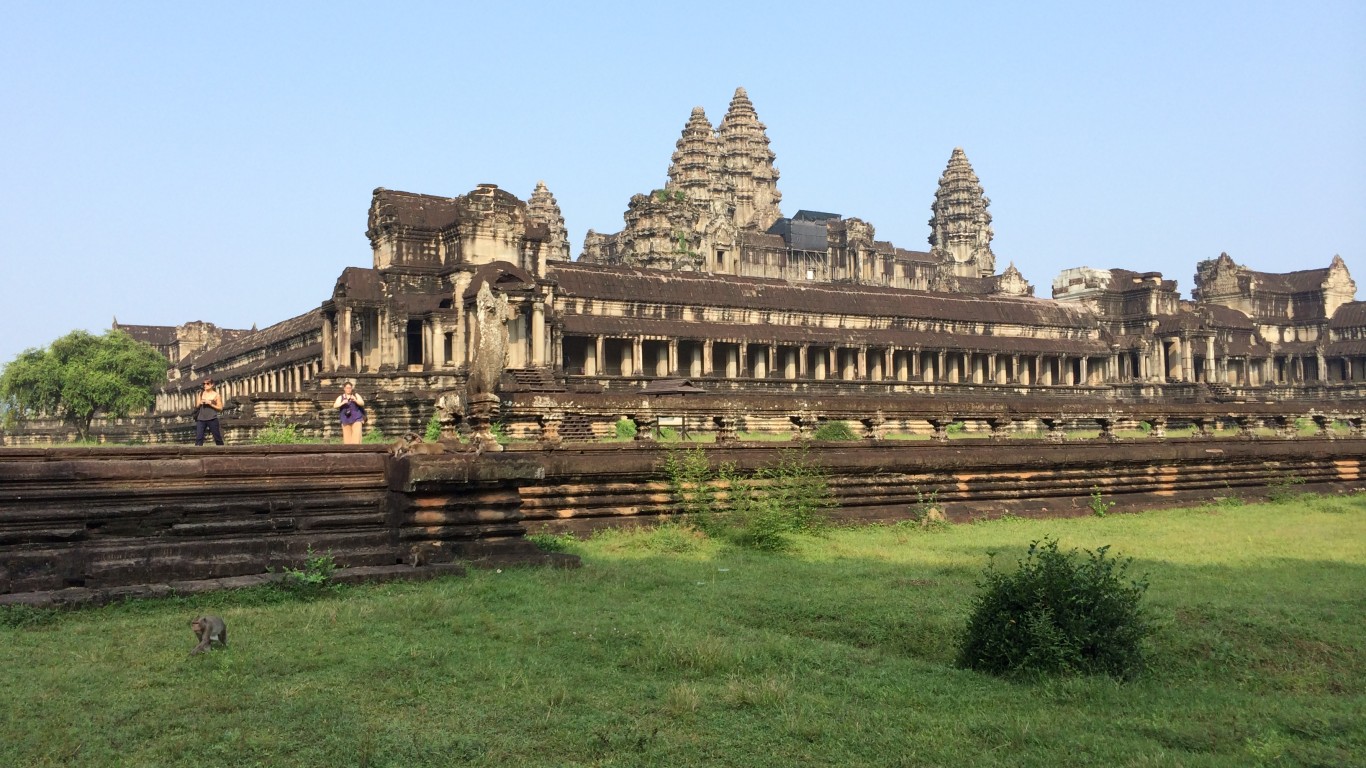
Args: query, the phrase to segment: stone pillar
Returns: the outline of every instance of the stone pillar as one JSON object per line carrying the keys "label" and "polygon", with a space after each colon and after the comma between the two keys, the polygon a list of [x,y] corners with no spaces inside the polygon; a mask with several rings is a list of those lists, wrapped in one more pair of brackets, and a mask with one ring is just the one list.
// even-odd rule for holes
{"label": "stone pillar", "polygon": [[773,375],[773,372],[777,370],[777,347],[776,343],[770,343],[767,347],[767,369],[764,375],[765,377]]}
{"label": "stone pillar", "polygon": [[748,358],[748,342],[740,341],[738,347],[738,354],[736,370],[736,378],[745,378],[751,376],[751,367]]}
{"label": "stone pillar", "polygon": [[1151,425],[1149,433],[1149,437],[1156,439],[1162,439],[1166,437],[1166,429],[1168,422],[1168,417],[1164,415],[1155,416],[1148,420]]}
{"label": "stone pillar", "polygon": [[1202,439],[1209,439],[1213,437],[1213,433],[1212,428],[1215,424],[1214,419],[1206,416],[1194,416],[1192,421],[1196,428],[1196,432],[1192,437]]}
{"label": "stone pillar", "polygon": [[1333,435],[1333,419],[1330,415],[1318,414],[1313,414],[1314,425],[1318,427],[1318,432],[1313,433],[1315,437],[1321,437],[1326,440],[1331,440],[1337,435]]}
{"label": "stone pillar", "polygon": [[561,442],[560,429],[563,422],[563,414],[557,413],[545,413],[536,417],[541,430],[537,441],[547,444],[557,444]]}
{"label": "stone pillar", "polygon": [[1065,431],[1061,428],[1064,421],[1061,417],[1041,417],[1040,421],[1045,428],[1045,439],[1049,441],[1058,443],[1065,442],[1067,437]]}
{"label": "stone pillar", "polygon": [[913,347],[908,354],[910,358],[910,379],[918,381],[923,380],[921,353],[920,347]]}
{"label": "stone pillar", "polygon": [[1079,381],[1076,383],[1082,386],[1090,386],[1089,357],[1083,355],[1079,359]]}
{"label": "stone pillar", "polygon": [[1010,416],[988,417],[987,421],[990,426],[991,430],[989,437],[990,441],[1001,441],[1009,439],[1013,422]]}
{"label": "stone pillar", "polygon": [[859,380],[866,380],[869,378],[868,363],[868,349],[866,345],[862,345],[857,348],[856,357],[856,361],[855,378]]}
{"label": "stone pillar", "polygon": [[719,444],[736,442],[738,438],[736,434],[736,417],[729,415],[722,415],[713,418],[716,431],[716,435],[715,442]]}
{"label": "stone pillar", "polygon": [[547,328],[545,320],[545,303],[543,299],[537,299],[532,301],[531,340],[531,359],[528,363],[532,366],[544,366],[548,364],[546,359],[547,339]]}
{"label": "stone pillar", "polygon": [[1293,439],[1297,430],[1293,418],[1285,415],[1271,416],[1265,420],[1267,426],[1271,428],[1277,437],[1284,439]]}
{"label": "stone pillar", "polygon": [[1110,442],[1117,442],[1118,438],[1114,429],[1116,418],[1112,414],[1095,418],[1100,427],[1100,433],[1095,439],[1099,441]]}
{"label": "stone pillar", "polygon": [[702,372],[702,376],[712,376],[714,371],[713,346],[713,341],[709,339],[703,341],[702,350],[703,357]]}
{"label": "stone pillar", "polygon": [[798,357],[797,378],[811,378],[812,374],[808,366],[809,362],[809,346],[803,345],[798,348]]}
{"label": "stone pillar", "polygon": [[677,339],[669,339],[667,346],[667,367],[669,376],[675,376],[680,375],[679,348]]}
{"label": "stone pillar", "polygon": [[654,413],[649,411],[643,411],[631,417],[636,426],[636,430],[634,440],[644,442],[654,442],[656,438],[656,434],[658,419]]}
{"label": "stone pillar", "polygon": [[1012,354],[1010,359],[1011,371],[1010,369],[1009,383],[1017,385],[1025,383],[1024,382],[1020,363],[1021,359],[1019,354]]}
{"label": "stone pillar", "polygon": [[932,417],[927,419],[933,429],[931,440],[935,442],[948,442],[947,426],[953,422],[952,417]]}
{"label": "stone pillar", "polygon": [[937,356],[937,364],[933,381],[947,380],[945,365],[947,357],[946,351],[940,350]]}
{"label": "stone pillar", "polygon": [[627,366],[623,364],[623,375],[639,376],[643,375],[643,350],[642,352],[643,341],[640,336],[632,337],[632,342],[630,348],[630,373],[627,372]]}
{"label": "stone pillar", "polygon": [[877,411],[873,416],[860,419],[860,422],[863,426],[863,438],[869,441],[876,442],[884,440],[884,431],[886,420],[881,411]]}
{"label": "stone pillar", "polygon": [[339,367],[350,370],[352,366],[351,351],[351,335],[352,311],[349,306],[343,306],[339,315],[338,328],[338,357]]}
{"label": "stone pillar", "polygon": [[599,335],[594,337],[593,344],[586,347],[585,372],[586,375],[595,376],[600,375],[601,362],[604,351],[604,341],[603,337]]}
{"label": "stone pillar", "polygon": [[324,370],[336,370],[336,352],[333,328],[335,320],[335,313],[330,314],[324,314],[322,325],[322,363]]}

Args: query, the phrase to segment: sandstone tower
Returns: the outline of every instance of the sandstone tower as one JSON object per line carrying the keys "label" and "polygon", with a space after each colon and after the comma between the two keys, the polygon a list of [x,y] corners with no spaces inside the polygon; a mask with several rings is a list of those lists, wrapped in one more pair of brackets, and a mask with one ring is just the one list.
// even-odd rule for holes
{"label": "sandstone tower", "polygon": [[676,144],[664,188],[633,196],[623,217],[627,226],[617,234],[601,234],[590,230],[586,237],[582,259],[589,262],[681,270],[702,270],[732,273],[738,271],[740,232],[763,233],[782,217],[777,180],[779,176],[764,124],[760,121],[744,88],[737,88],[719,128],[714,129],[701,106],[694,108]]}
{"label": "sandstone tower", "polygon": [[939,183],[932,208],[933,216],[929,222],[932,231],[929,240],[931,252],[944,272],[957,277],[988,277],[995,273],[995,257],[990,247],[993,231],[990,225],[993,218],[987,209],[991,203],[960,146],[954,150]]}

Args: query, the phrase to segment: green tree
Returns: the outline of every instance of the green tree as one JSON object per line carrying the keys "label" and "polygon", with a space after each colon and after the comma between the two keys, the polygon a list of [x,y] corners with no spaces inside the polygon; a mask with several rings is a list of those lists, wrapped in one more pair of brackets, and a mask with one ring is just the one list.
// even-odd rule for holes
{"label": "green tree", "polygon": [[4,367],[0,375],[0,404],[10,418],[19,419],[40,415],[57,417],[76,428],[80,440],[88,439],[92,420],[98,415],[121,416],[148,408],[154,403],[154,388],[164,380],[168,362],[154,348],[133,339],[122,331],[111,330],[99,337],[78,329],[56,340],[47,349],[28,349]]}

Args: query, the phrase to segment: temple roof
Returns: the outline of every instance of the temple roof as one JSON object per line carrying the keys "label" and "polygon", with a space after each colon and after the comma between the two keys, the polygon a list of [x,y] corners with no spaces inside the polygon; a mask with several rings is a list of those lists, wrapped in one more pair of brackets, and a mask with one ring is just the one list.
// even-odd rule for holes
{"label": "temple roof", "polygon": [[1360,301],[1355,301],[1342,304],[1334,314],[1330,322],[1330,328],[1335,329],[1366,326],[1366,302]]}
{"label": "temple roof", "polygon": [[556,263],[551,270],[551,277],[559,282],[562,295],[574,297],[690,306],[697,305],[783,310],[828,314],[1009,324],[1085,329],[1094,327],[1092,317],[1085,312],[1050,301],[1024,297],[956,295],[862,285],[793,283],[782,280],[687,272],[657,271],[597,265]]}
{"label": "temple roof", "polygon": [[320,330],[322,325],[321,309],[313,309],[303,314],[252,333],[247,333],[237,338],[206,350],[201,351],[182,360],[177,367],[182,368],[190,367],[203,368],[229,361],[233,358],[314,330]]}
{"label": "temple roof", "polygon": [[176,343],[176,326],[130,325],[115,323],[114,329],[122,331],[137,341],[156,346],[164,346]]}

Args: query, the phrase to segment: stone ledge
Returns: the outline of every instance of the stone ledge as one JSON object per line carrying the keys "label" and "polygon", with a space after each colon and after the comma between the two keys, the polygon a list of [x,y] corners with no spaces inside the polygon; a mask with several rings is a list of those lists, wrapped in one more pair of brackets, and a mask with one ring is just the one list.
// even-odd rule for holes
{"label": "stone ledge", "polygon": [[[0,596],[0,606],[54,607],[93,604],[98,605],[132,599],[161,598],[201,594],[214,591],[254,587],[281,581],[287,576],[283,573],[266,573],[252,575],[211,579],[175,581],[167,583],[99,588],[74,587],[56,590],[6,594]],[[376,583],[398,580],[427,580],[443,576],[464,576],[467,571],[466,565],[458,563],[442,563],[414,567],[409,565],[367,566],[337,569],[330,580],[343,584]]]}

